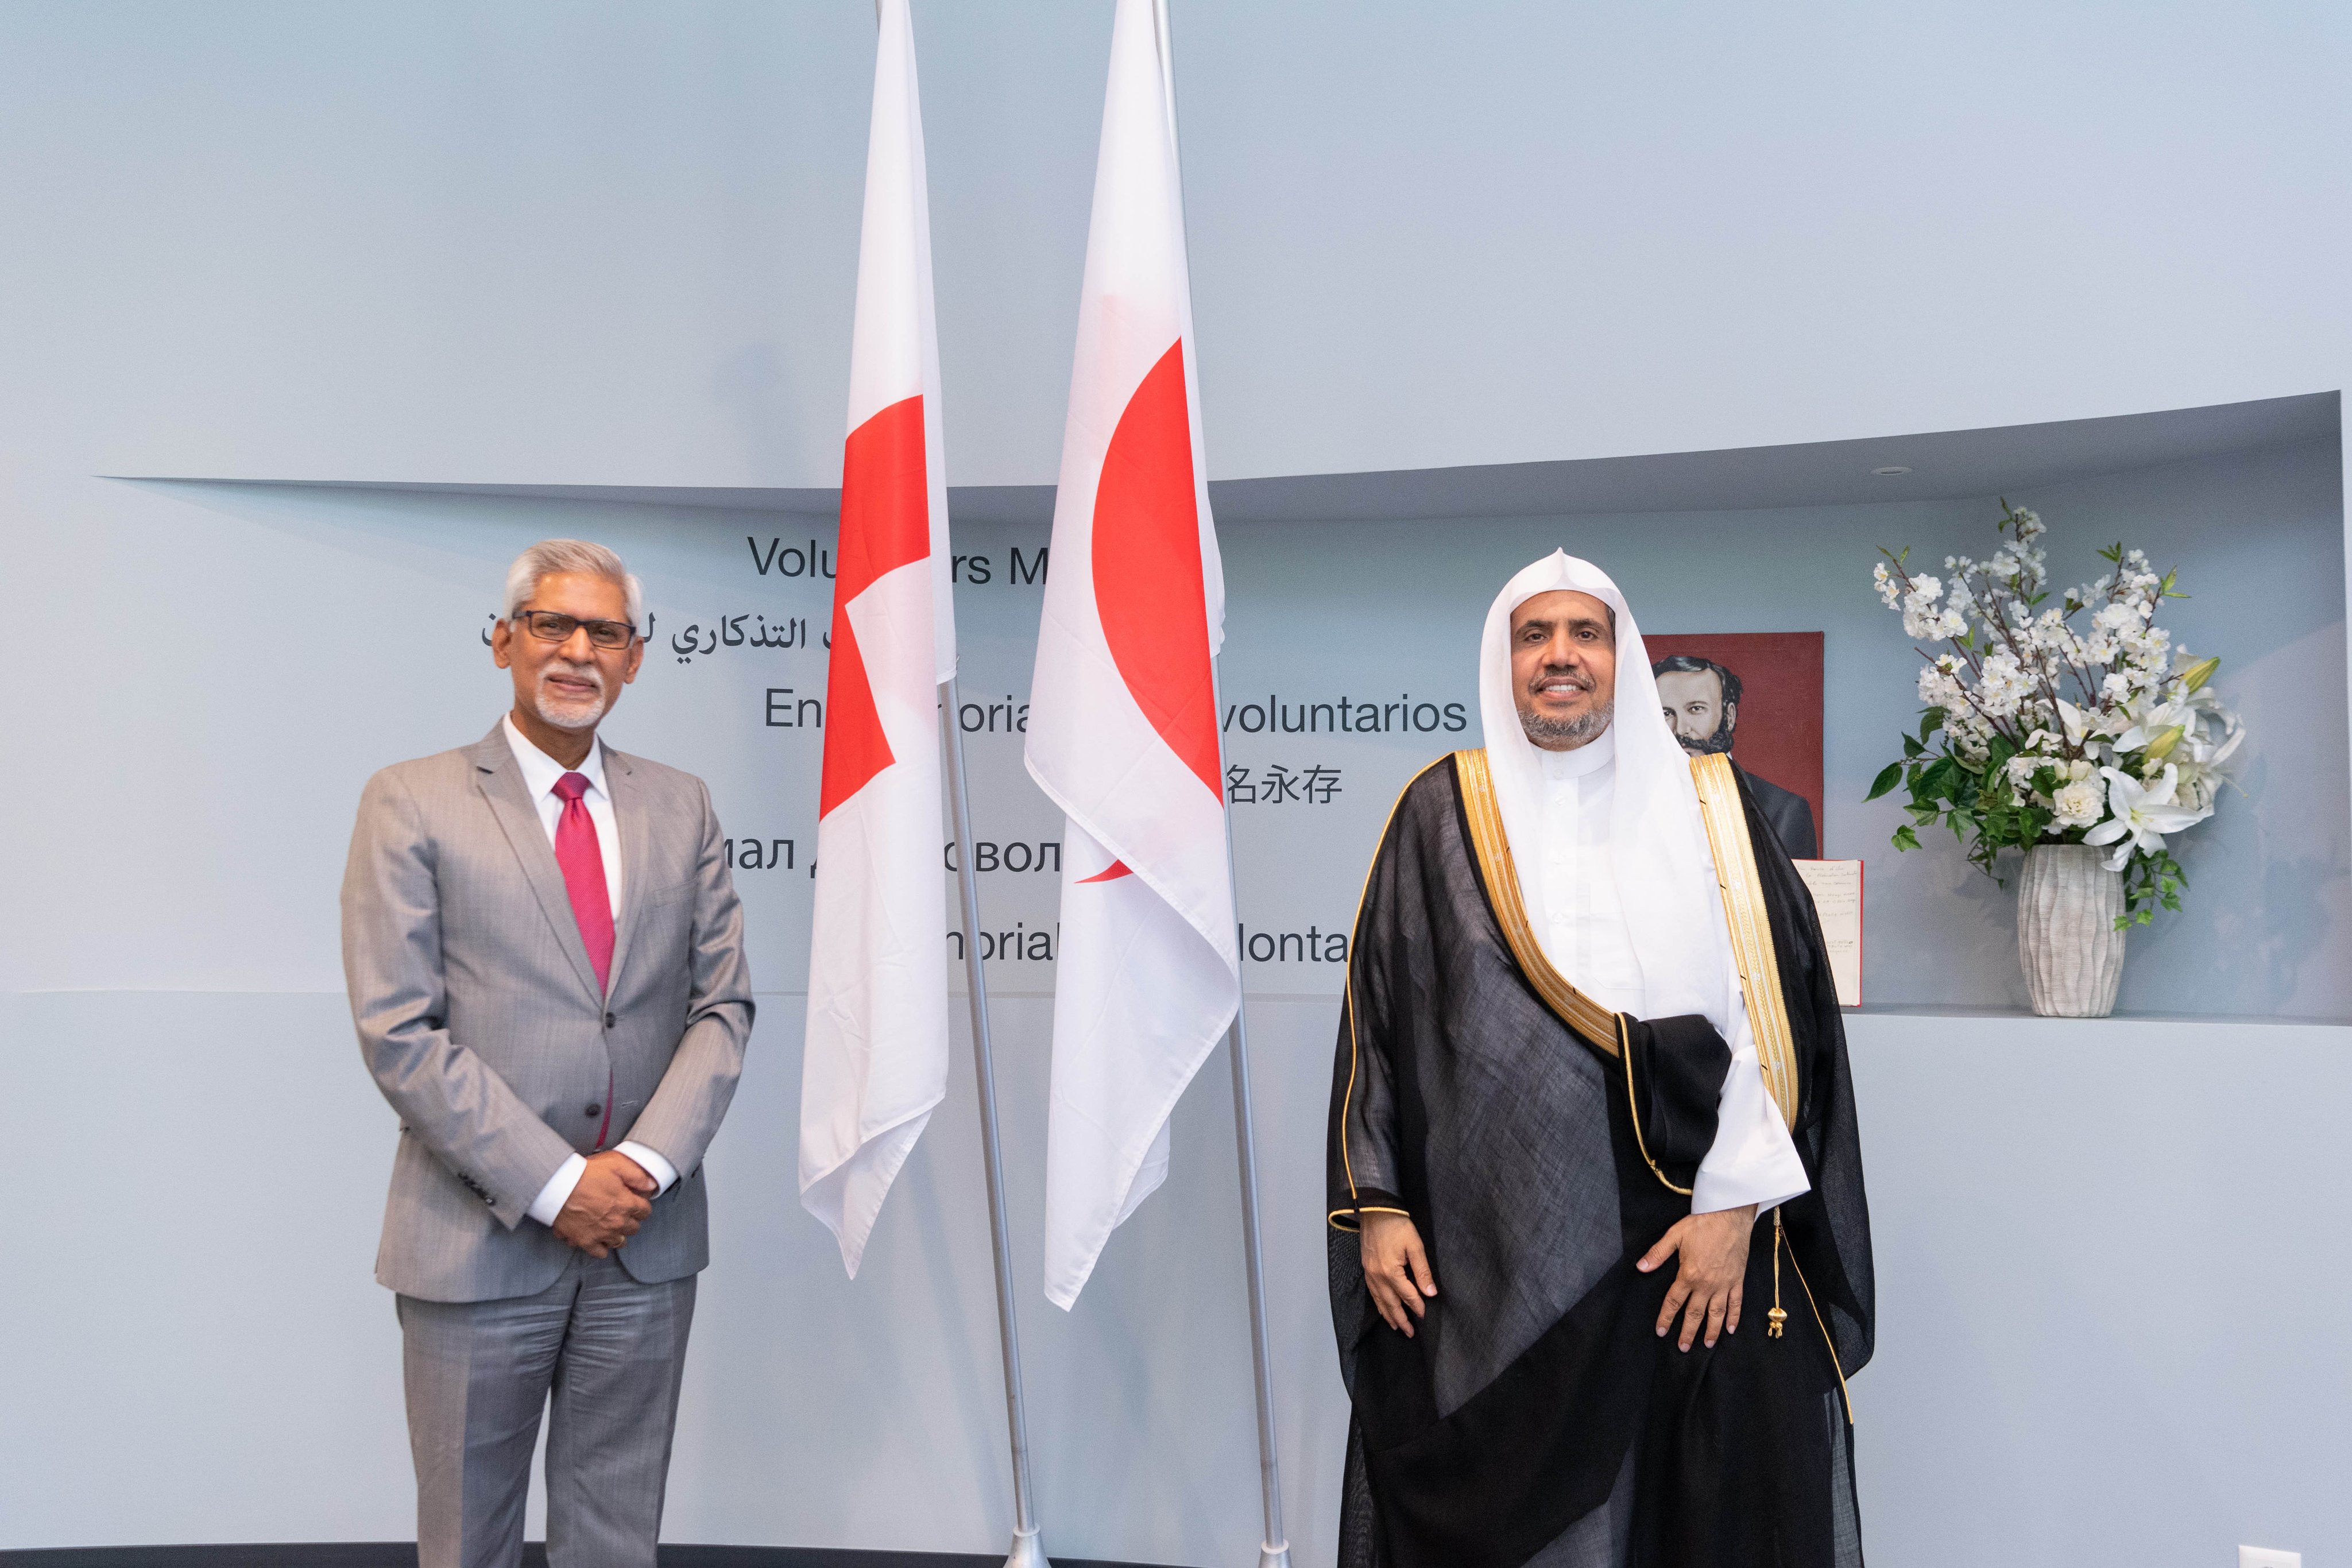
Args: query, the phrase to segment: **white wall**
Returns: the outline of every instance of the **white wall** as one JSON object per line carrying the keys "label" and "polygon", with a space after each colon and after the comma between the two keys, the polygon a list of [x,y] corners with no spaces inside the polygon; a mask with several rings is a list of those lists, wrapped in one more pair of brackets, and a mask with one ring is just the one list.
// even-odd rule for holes
{"label": "white wall", "polygon": [[[2132,939],[2126,1006],[2221,1019],[2069,1024],[1981,1013],[2017,989],[2010,904],[1943,844],[1899,857],[1882,847],[1895,813],[1855,802],[1911,709],[1904,643],[1866,587],[1874,543],[1965,549],[1992,513],[1985,501],[1480,521],[1239,525],[1228,530],[1233,687],[1319,696],[1371,687],[1467,700],[1472,627],[1496,580],[1559,541],[1609,561],[1660,629],[1824,630],[1828,644],[1830,850],[1870,859],[1872,996],[1914,1008],[1852,1019],[1883,1272],[1885,1354],[1856,1383],[1868,1538],[1895,1562],[2053,1564],[2095,1556],[2195,1568],[2244,1538],[2317,1551],[2352,1540],[2334,1479],[2352,1367],[2326,1338],[2260,1332],[2275,1300],[2330,1299],[2352,1282],[2324,1238],[2352,1028],[2263,1023],[2259,1015],[2352,1013],[2336,452],[2308,444],[2061,483],[2041,497],[2064,574],[2117,530],[2185,565],[2184,637],[2226,654],[2226,687],[2252,720],[2244,792],[2189,841],[2189,910]],[[29,1174],[0,1322],[16,1391],[0,1434],[0,1545],[400,1536],[410,1507],[390,1302],[368,1278],[393,1121],[356,1063],[335,967],[333,890],[358,782],[381,760],[468,738],[503,700],[476,632],[510,551],[558,528],[614,539],[649,576],[655,655],[612,725],[624,742],[708,774],[730,832],[807,838],[817,738],[760,722],[766,683],[822,688],[822,657],[803,650],[667,654],[685,620],[821,612],[820,586],[757,578],[742,535],[797,537],[792,517],[667,506],[128,485],[105,575],[34,597],[28,629],[58,676],[18,692],[59,747],[8,769],[13,886],[0,1011],[0,1138]],[[855,1285],[792,1196],[806,877],[742,872],[761,1011],[742,1094],[712,1156],[718,1265],[706,1276],[674,1483],[673,1540],[985,1551],[1007,1530],[991,1285],[967,1068],[908,1168]],[[1223,1061],[1180,1108],[1174,1179],[1118,1235],[1074,1315],[1045,1306],[1037,1280],[1046,1026],[1041,967],[996,965],[1012,1207],[1048,1544],[1069,1554],[1197,1564],[1246,1556],[1254,1529],[1255,1461]],[[1328,1334],[1320,1189],[1336,967],[1274,964],[1251,970],[1281,1421],[1297,1561],[1327,1562],[1345,1415]],[[1255,927],[1339,926],[1394,785],[1463,737],[1234,737],[1237,761],[1339,764],[1346,790],[1330,807],[1241,815],[1244,915]],[[1024,697],[1038,589],[996,581],[961,591],[969,695]],[[971,737],[984,836],[1050,835],[1052,810],[1021,778],[1013,737]],[[1052,919],[1052,878],[983,877],[989,925]],[[974,528],[959,542],[1002,563],[1027,525]],[[112,623],[169,628],[160,645],[96,635]],[[311,603],[370,630],[339,640]]]}
{"label": "white wall", "polygon": [[[2340,1458],[2352,1439],[2352,1356],[2319,1306],[2352,1291],[2352,1269],[2306,1194],[2332,1190],[2339,1110],[2352,1095],[2352,1029],[2254,1023],[2035,1020],[1875,1015],[1851,1019],[1880,1281],[1880,1355],[1853,1383],[1864,1536],[1874,1560],[1927,1568],[2095,1562],[2212,1568],[2243,1541],[2300,1549],[2319,1564],[2352,1546]],[[0,1131],[20,1170],[0,1338],[9,1347],[9,1419],[0,1423],[0,1549],[115,1542],[400,1538],[413,1518],[391,1301],[366,1278],[392,1129],[352,1056],[340,996],[119,992],[0,998]],[[740,1097],[710,1160],[717,1261],[703,1278],[666,1530],[670,1540],[988,1552],[1009,1538],[1002,1401],[968,1061],[903,1175],[855,1284],[791,1198],[799,1030],[794,998],[767,997]],[[1118,1235],[1074,1314],[1045,1306],[1038,1283],[1046,1006],[1024,998],[999,1007],[1000,1060],[1040,1511],[1049,1550],[1071,1556],[1202,1565],[1251,1559],[1257,1485],[1223,1053],[1178,1110],[1172,1178]],[[1329,1563],[1346,1418],[1328,1327],[1322,1229],[1322,1133],[1333,1036],[1328,998],[1252,1001],[1278,1410],[1295,1561]]]}
{"label": "white wall", "polygon": [[[789,689],[783,718],[825,690],[823,648],[674,650],[716,643],[721,616],[822,633],[831,583],[782,567],[833,544],[833,519],[707,507],[251,486],[114,485],[119,521],[50,547],[118,543],[101,572],[57,566],[20,622],[38,679],[23,693],[47,743],[0,783],[21,835],[12,859],[23,896],[0,905],[0,984],[27,989],[118,988],[327,990],[341,984],[334,898],[360,784],[378,766],[478,737],[509,698],[480,641],[508,559],[533,538],[585,533],[620,548],[646,580],[654,648],[605,732],[611,741],[704,776],[731,835],[795,845],[792,869],[740,869],[758,985],[792,992],[804,983],[821,729],[770,726],[766,693]],[[1225,523],[1230,641],[1219,672],[1231,705],[1397,698],[1455,707],[1464,729],[1342,735],[1225,732],[1229,760],[1262,780],[1267,768],[1329,768],[1339,789],[1325,803],[1236,804],[1243,921],[1253,933],[1344,933],[1351,923],[1365,857],[1403,782],[1444,750],[1477,742],[1474,639],[1494,590],[1523,563],[1562,545],[1612,570],[1650,632],[1817,631],[1825,636],[1825,848],[1867,862],[1864,998],[1878,1004],[2024,1005],[2011,895],[1968,865],[1947,835],[1907,855],[1888,848],[1899,805],[1861,800],[1917,717],[1909,645],[1868,586],[1877,549],[1912,545],[1921,561],[1991,549],[1998,505],[1986,498],[1716,511],[1358,522]],[[2146,548],[2189,591],[2163,617],[2187,647],[2223,656],[2219,687],[2251,727],[2221,812],[2175,843],[2191,881],[2184,913],[2132,934],[2120,1005],[2137,1012],[2352,1019],[2352,773],[2347,764],[2340,461],[2334,439],[2045,483],[2011,497],[2042,509],[2060,581],[2087,580],[2116,538]],[[1048,537],[1042,522],[958,524],[956,549],[984,560],[957,590],[979,839],[1058,841],[1062,818],[1026,777],[1006,708],[1026,704],[1043,584],[1013,580],[1013,549],[1033,568]],[[988,930],[1050,931],[1057,913],[1059,864],[1000,872],[979,862]],[[1254,989],[1337,995],[1339,963],[1251,963]],[[1024,957],[998,967],[1000,989],[1045,992],[1053,969]],[[163,629],[161,639],[92,635],[115,622]]]}
{"label": "white wall", "polygon": [[[2332,4],[1634,6],[1180,0],[1174,18],[1211,466],[1222,477],[1701,449],[2110,414],[2340,387],[2352,359],[2346,19]],[[18,449],[78,472],[633,483],[825,485],[836,478],[872,28],[863,0],[540,6],[15,1],[0,10],[0,203],[9,214],[5,426]],[[951,480],[1049,483],[1055,475],[1109,16],[1103,4],[918,6],[932,159]]]}

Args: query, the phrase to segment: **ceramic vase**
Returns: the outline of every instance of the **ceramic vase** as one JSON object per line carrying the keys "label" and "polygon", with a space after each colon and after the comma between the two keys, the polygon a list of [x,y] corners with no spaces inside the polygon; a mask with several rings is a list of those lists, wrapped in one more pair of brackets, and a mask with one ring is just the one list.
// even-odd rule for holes
{"label": "ceramic vase", "polygon": [[2083,845],[2039,845],[2027,852],[2019,885],[2018,946],[2033,1012],[2049,1017],[2105,1017],[2114,1009],[2125,955],[2126,933],[2116,925],[2125,909],[2122,875],[2103,866],[2104,851]]}

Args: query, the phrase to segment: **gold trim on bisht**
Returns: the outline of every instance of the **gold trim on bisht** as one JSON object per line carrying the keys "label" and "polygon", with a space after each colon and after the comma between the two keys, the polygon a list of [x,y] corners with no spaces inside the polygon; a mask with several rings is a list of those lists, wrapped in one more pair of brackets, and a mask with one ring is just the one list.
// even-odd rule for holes
{"label": "gold trim on bisht", "polygon": [[1736,774],[1727,754],[1712,753],[1692,758],[1690,763],[1719,885],[1727,930],[1765,1082],[1788,1127],[1793,1132],[1798,1116],[1799,1083],[1791,1030],[1780,983],[1774,944]]}
{"label": "gold trim on bisht", "polygon": [[1457,750],[1453,756],[1473,845],[1503,936],[1521,970],[1545,1004],[1580,1036],[1612,1058],[1621,1055],[1616,1015],[1580,991],[1553,966],[1543,952],[1528,921],[1506,830],[1494,791],[1486,752],[1483,748]]}
{"label": "gold trim on bisht", "polygon": [[1638,1152],[1656,1178],[1669,1190],[1685,1197],[1695,1197],[1695,1186],[1684,1186],[1674,1182],[1647,1150],[1635,1084],[1626,1016],[1621,1013],[1615,1019],[1626,1082],[1629,1117],[1635,1134]]}
{"label": "gold trim on bisht", "polygon": [[1376,843],[1374,858],[1360,885],[1356,915],[1351,925],[1343,972],[1343,1009],[1349,1031],[1350,1052],[1349,1082],[1342,1103],[1340,1124],[1340,1147],[1352,1207],[1330,1210],[1326,1222],[1338,1230],[1352,1233],[1360,1228],[1360,1224],[1343,1222],[1343,1217],[1367,1212],[1406,1213],[1402,1210],[1376,1206],[1354,1205],[1360,1192],[1353,1176],[1352,1155],[1348,1144],[1352,1109],[1352,1096],[1358,1075],[1360,1050],[1353,1003],[1355,988],[1353,980],[1364,902],[1368,899],[1369,883],[1402,800],[1421,777],[1439,764],[1434,760],[1417,771],[1393,801]]}

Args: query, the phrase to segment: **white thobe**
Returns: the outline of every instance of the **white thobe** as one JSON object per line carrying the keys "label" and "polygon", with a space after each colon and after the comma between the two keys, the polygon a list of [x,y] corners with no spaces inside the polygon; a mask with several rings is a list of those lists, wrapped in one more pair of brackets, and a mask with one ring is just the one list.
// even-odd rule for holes
{"label": "white thobe", "polygon": [[[1546,925],[1537,936],[1547,957],[1564,977],[1601,1006],[1637,1018],[1646,1016],[1644,979],[1623,914],[1611,857],[1611,821],[1615,771],[1613,730],[1570,752],[1543,751],[1542,843],[1538,849]],[[1725,1036],[1733,1056],[1719,1098],[1717,1133],[1694,1182],[1693,1213],[1711,1212],[1755,1203],[1759,1213],[1809,1190],[1810,1184],[1790,1134],[1764,1082],[1735,967],[1727,977],[1727,994],[1735,998]]]}

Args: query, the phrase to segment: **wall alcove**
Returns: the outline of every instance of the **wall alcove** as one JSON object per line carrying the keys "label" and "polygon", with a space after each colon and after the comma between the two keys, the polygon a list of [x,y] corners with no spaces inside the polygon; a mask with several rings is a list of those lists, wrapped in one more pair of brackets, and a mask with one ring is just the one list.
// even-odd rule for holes
{"label": "wall alcove", "polygon": [[[1930,570],[1948,553],[1991,554],[2000,497],[2044,514],[2053,582],[2086,581],[2104,568],[2095,552],[2120,538],[2180,574],[2188,598],[2165,607],[2180,645],[2223,656],[2220,685],[2251,729],[2223,809],[2179,844],[2192,885],[2185,911],[2133,932],[2120,1005],[2125,1013],[2352,1020],[2352,784],[2347,782],[2343,489],[2336,394],[2106,418],[1728,452],[1214,482],[1230,612],[1222,674],[1230,763],[1336,779],[1319,799],[1238,804],[1244,925],[1275,940],[1249,974],[1257,991],[1337,995],[1334,936],[1347,930],[1363,859],[1397,788],[1436,754],[1476,740],[1475,638],[1488,597],[1517,566],[1558,546],[1614,573],[1649,633],[1813,631],[1825,634],[1823,852],[1867,861],[1864,999],[1874,1007],[2023,1008],[2011,894],[1969,868],[1946,837],[1906,855],[1888,848],[1899,809],[1862,798],[1917,716],[1911,645],[1868,590],[1878,549],[1908,547]],[[405,561],[422,549],[486,560],[551,531],[594,528],[646,565],[657,646],[707,627],[709,655],[660,658],[624,725],[651,726],[667,755],[712,779],[724,820],[794,846],[796,877],[752,880],[765,976],[796,977],[803,961],[818,711],[835,492],[731,487],[392,484],[142,478],[134,482],[216,512]],[[1046,486],[952,489],[965,704],[984,839],[1018,852],[1019,870],[988,883],[1014,991],[1051,989],[1032,946],[1053,920],[1056,888],[1042,852],[1057,825],[1022,772],[1014,721],[1024,702],[1054,492]],[[800,628],[786,653],[722,652],[715,626],[740,610]],[[1428,720],[1337,732],[1328,705],[1354,695],[1408,699]],[[1327,704],[1311,734],[1251,729],[1256,695],[1274,707]],[[450,580],[460,650],[481,622],[479,580]],[[767,674],[711,668],[749,658]],[[729,805],[760,799],[758,823]]]}
{"label": "wall alcove", "polygon": [[[2347,747],[2341,434],[2335,393],[2049,425],[1584,462],[1244,480],[1214,486],[1229,593],[1227,693],[1467,703],[1466,727],[1229,734],[1235,765],[1333,769],[1330,797],[1236,813],[1246,928],[1344,933],[1369,848],[1395,789],[1435,753],[1475,739],[1472,648],[1486,600],[1513,569],[1559,545],[1603,563],[1654,632],[1815,630],[1825,634],[1827,852],[1868,861],[1867,1007],[1849,1015],[1878,1245],[1883,1340],[1855,1387],[1865,1523],[1874,1555],[1929,1565],[2076,1555],[2186,1563],[2291,1525],[2305,1542],[2352,1535],[2328,1467],[2351,1441],[2342,1352],[2245,1328],[2284,1269],[2322,1300],[2352,1293],[2352,1279],[2282,1197],[2330,1190],[2334,1108],[2352,1102],[2352,747]],[[824,490],[344,482],[124,475],[100,486],[123,516],[107,602],[171,633],[135,741],[93,728],[82,768],[23,781],[49,821],[114,810],[131,829],[28,841],[21,866],[45,913],[8,956],[18,987],[0,998],[0,1103],[45,1108],[10,1131],[33,1183],[17,1244],[37,1260],[2,1309],[26,1364],[3,1547],[81,1545],[97,1516],[117,1542],[393,1539],[409,1506],[392,1312],[368,1273],[392,1124],[352,1057],[334,938],[334,889],[352,800],[373,767],[478,736],[502,700],[478,642],[505,561],[530,538],[574,532],[614,542],[648,580],[657,654],[614,722],[615,741],[708,776],[730,831],[763,848],[740,872],[763,1010],[744,1087],[712,1158],[719,1264],[706,1279],[671,1489],[672,1533],[711,1542],[970,1552],[1003,1535],[1002,1412],[968,1065],[913,1157],[856,1283],[791,1196],[817,733],[774,720],[824,685],[822,648],[730,644],[712,627],[824,622],[834,497]],[[2224,655],[2223,685],[2252,727],[2241,794],[2187,841],[2189,910],[2134,936],[2120,1016],[2093,1022],[2023,1017],[2009,897],[1941,844],[1899,857],[1885,846],[1898,813],[1860,799],[1914,713],[1908,644],[1868,588],[1876,547],[1983,553],[2000,495],[2050,520],[2053,576],[2091,576],[2095,549],[2123,537],[2181,570],[2192,595],[2168,617],[2189,645]],[[1255,1483],[1224,1072],[1213,1063],[1178,1110],[1173,1177],[1118,1234],[1077,1313],[1053,1312],[1035,1291],[1050,964],[1055,882],[1036,855],[1059,826],[1022,771],[1013,716],[1026,691],[1051,490],[1007,486],[954,492],[960,582],[966,716],[982,838],[1031,851],[982,880],[989,925],[1008,942],[992,971],[1042,1522],[1056,1552],[1202,1564],[1253,1550]],[[1297,1560],[1327,1561],[1345,1420],[1325,1311],[1321,1153],[1339,964],[1302,945],[1249,970],[1283,1452]],[[191,1128],[243,1126],[262,1106],[281,1124],[269,1200],[191,1235],[142,1205]],[[313,656],[319,603],[390,632],[380,679],[355,703],[345,666]],[[159,757],[203,835],[144,834],[127,789]],[[202,926],[124,887],[202,889]],[[126,1497],[98,1479],[124,1469],[152,1479]],[[276,786],[252,789],[252,756],[272,758]],[[100,647],[91,679],[132,674]]]}

